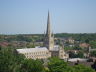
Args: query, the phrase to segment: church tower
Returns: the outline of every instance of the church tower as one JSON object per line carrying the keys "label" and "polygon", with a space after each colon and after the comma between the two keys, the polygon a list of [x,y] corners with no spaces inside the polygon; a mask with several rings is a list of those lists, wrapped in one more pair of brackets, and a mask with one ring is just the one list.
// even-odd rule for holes
{"label": "church tower", "polygon": [[44,36],[44,46],[48,48],[50,50],[52,50],[54,47],[54,36],[51,32],[50,17],[49,11],[48,13],[47,23],[47,27],[46,34]]}

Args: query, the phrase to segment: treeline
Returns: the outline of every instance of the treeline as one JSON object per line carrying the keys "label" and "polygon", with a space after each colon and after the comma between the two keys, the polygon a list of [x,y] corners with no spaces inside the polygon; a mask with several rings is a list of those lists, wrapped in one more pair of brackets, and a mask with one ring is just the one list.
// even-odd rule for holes
{"label": "treeline", "polygon": [[90,45],[92,49],[93,48],[96,48],[96,33],[80,33],[76,34],[70,33],[62,33],[58,34],[55,34],[55,37],[65,39],[71,38],[76,41],[74,42],[76,43],[80,43],[78,44],[82,43],[86,43]]}
{"label": "treeline", "polygon": [[83,41],[92,40],[96,40],[96,33],[75,33],[77,34],[73,33],[58,33],[60,34],[55,34],[55,37],[67,38],[71,37],[76,40],[79,41]]}
{"label": "treeline", "polygon": [[5,41],[9,42],[14,41],[24,41],[28,42],[41,41],[42,39],[42,35],[37,34],[33,35],[29,34],[31,35],[27,34],[29,35],[25,34],[21,34],[17,35],[0,35],[0,42]]}
{"label": "treeline", "polygon": [[58,58],[50,58],[49,57],[48,62],[45,66],[44,63],[44,61],[42,60],[25,59],[25,57],[23,55],[17,54],[15,50],[13,48],[9,48],[3,49],[5,48],[0,48],[0,72],[95,72],[95,70],[90,67],[87,67],[83,65],[77,65],[71,66],[67,64],[69,63],[65,62],[63,61],[65,60],[61,60]]}
{"label": "treeline", "polygon": [[[42,40],[44,36],[43,34],[21,34],[17,35],[0,35],[0,41],[5,41],[3,40],[11,41],[15,40],[20,41],[30,41],[28,42],[35,40]],[[85,41],[92,40],[90,41],[95,40],[96,40],[96,33],[75,33],[77,34],[73,33],[58,33],[53,35],[55,35],[55,37],[59,38],[57,37],[63,38],[67,38],[71,37],[77,41]]]}

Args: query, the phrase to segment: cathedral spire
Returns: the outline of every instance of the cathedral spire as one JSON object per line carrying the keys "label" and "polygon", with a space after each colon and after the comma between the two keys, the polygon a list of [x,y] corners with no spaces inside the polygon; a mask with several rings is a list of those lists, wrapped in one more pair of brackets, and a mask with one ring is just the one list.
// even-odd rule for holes
{"label": "cathedral spire", "polygon": [[50,50],[52,50],[54,47],[54,37],[51,32],[50,17],[49,10],[48,12],[47,25],[47,27],[46,34],[44,38],[44,46],[48,48]]}
{"label": "cathedral spire", "polygon": [[48,10],[48,14],[47,23],[47,30],[46,34],[49,35],[51,35],[51,31],[50,24],[50,15]]}

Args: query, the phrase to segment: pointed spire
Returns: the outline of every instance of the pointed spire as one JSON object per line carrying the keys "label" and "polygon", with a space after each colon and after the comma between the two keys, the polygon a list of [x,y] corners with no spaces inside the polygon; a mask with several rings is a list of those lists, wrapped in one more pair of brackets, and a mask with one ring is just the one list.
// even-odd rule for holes
{"label": "pointed spire", "polygon": [[45,35],[45,30],[44,33],[44,38],[46,34]]}
{"label": "pointed spire", "polygon": [[44,42],[44,46],[48,48],[50,50],[52,50],[54,47],[54,38],[51,33],[51,29],[50,20],[50,15],[48,10],[48,12],[47,25],[46,36],[45,34]]}
{"label": "pointed spire", "polygon": [[51,34],[50,22],[50,15],[48,10],[48,14],[47,23],[47,30],[46,34]]}

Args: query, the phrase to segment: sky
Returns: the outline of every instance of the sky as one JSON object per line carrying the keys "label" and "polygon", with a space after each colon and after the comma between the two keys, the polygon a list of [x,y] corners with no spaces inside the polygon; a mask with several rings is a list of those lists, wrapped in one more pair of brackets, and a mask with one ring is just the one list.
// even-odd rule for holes
{"label": "sky", "polygon": [[96,33],[96,0],[0,0],[0,34],[41,34],[45,32],[43,31],[46,31],[47,21],[48,9],[50,13],[51,23],[51,29],[53,32],[54,33]]}

